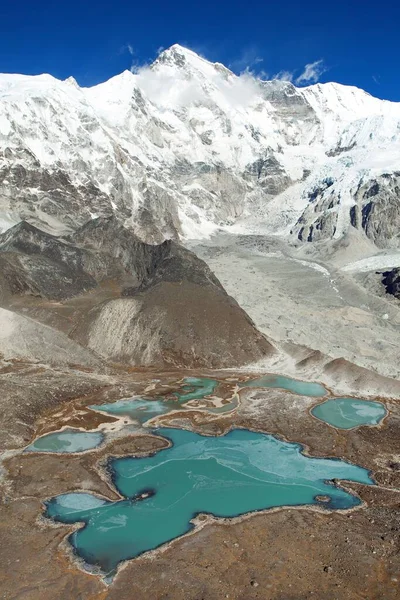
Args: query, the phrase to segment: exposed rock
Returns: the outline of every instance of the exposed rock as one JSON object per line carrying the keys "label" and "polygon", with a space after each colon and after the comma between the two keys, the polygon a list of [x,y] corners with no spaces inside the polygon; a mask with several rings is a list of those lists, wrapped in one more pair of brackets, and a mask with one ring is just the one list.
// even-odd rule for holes
{"label": "exposed rock", "polygon": [[343,153],[348,152],[353,149],[356,145],[356,144],[355,140],[354,142],[347,146],[340,146],[340,144],[328,151],[326,153],[327,156],[332,157],[337,156]]}
{"label": "exposed rock", "polygon": [[394,269],[381,273],[382,277],[382,283],[385,287],[387,293],[392,295],[399,299],[400,299],[400,268],[394,268]]}
{"label": "exposed rock", "polygon": [[71,246],[25,222],[22,222],[0,236],[0,292],[1,296],[28,294],[45,298],[58,300],[74,296],[84,292],[96,286],[96,281],[86,268],[87,258],[86,253],[79,248]]}
{"label": "exposed rock", "polygon": [[266,194],[273,196],[277,195],[285,190],[293,183],[283,167],[274,155],[272,151],[266,153],[265,157],[260,158],[248,166],[245,173],[245,177],[254,179]]}
{"label": "exposed rock", "polygon": [[372,240],[377,246],[382,248],[399,246],[400,215],[399,211],[400,199],[400,173],[395,173],[391,174],[385,174],[380,177],[369,181],[360,187],[355,197],[361,207],[362,219],[361,226],[368,238]]}
{"label": "exposed rock", "polygon": [[307,195],[312,204],[305,209],[292,231],[296,233],[299,240],[311,242],[323,239],[327,240],[335,236],[341,214],[347,212],[341,223],[346,223],[359,230],[369,238],[378,248],[399,247],[399,237],[400,219],[398,210],[400,199],[400,173],[394,172],[360,182],[355,189],[347,189],[346,193],[354,204],[347,211],[342,204],[342,195],[336,192],[335,182],[329,178],[316,185]]}

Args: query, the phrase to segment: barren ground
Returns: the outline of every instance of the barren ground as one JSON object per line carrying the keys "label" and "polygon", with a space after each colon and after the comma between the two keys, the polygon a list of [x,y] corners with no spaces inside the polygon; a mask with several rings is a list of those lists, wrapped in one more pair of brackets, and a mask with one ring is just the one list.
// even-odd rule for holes
{"label": "barren ground", "polygon": [[400,378],[400,349],[399,338],[400,316],[400,303],[378,290],[376,283],[367,285],[357,272],[348,272],[327,261],[323,262],[315,258],[304,258],[305,248],[291,249],[278,238],[259,236],[242,236],[221,234],[203,242],[193,242],[189,245],[212,269],[230,295],[234,297],[255,322],[257,328],[273,340],[284,342],[289,341],[315,349],[334,358],[340,357],[389,377]]}
{"label": "barren ground", "polygon": [[[50,523],[42,518],[42,501],[50,496],[73,490],[90,490],[112,499],[117,497],[104,468],[107,456],[145,453],[161,447],[160,440],[150,435],[131,435],[116,439],[101,449],[79,455],[21,454],[19,450],[38,434],[67,425],[93,428],[99,425],[99,414],[86,411],[85,405],[128,396],[146,390],[154,377],[160,378],[166,394],[184,373],[142,373],[100,378],[90,373],[50,371],[19,364],[0,375],[2,389],[1,404],[7,418],[1,421],[4,445],[1,514],[0,579],[1,597],[5,599],[44,600],[123,600],[151,598],[157,600],[216,600],[221,598],[273,600],[334,599],[398,599],[400,576],[399,540],[400,524],[400,461],[398,441],[400,434],[400,403],[396,400],[383,400],[390,412],[381,426],[338,431],[313,418],[308,411],[315,401],[283,391],[250,389],[241,393],[241,406],[235,414],[212,420],[203,412],[183,413],[173,420],[163,417],[162,421],[210,434],[220,434],[232,427],[247,427],[272,433],[303,444],[309,454],[343,457],[372,470],[378,486],[373,488],[352,483],[350,488],[364,500],[363,507],[350,512],[333,513],[304,508],[272,511],[224,522],[206,519],[201,529],[158,550],[124,564],[112,585],[106,587],[98,578],[83,571],[72,555],[65,537],[73,528]],[[218,390],[225,398],[229,387],[227,383]],[[223,380],[228,375],[216,373]]]}

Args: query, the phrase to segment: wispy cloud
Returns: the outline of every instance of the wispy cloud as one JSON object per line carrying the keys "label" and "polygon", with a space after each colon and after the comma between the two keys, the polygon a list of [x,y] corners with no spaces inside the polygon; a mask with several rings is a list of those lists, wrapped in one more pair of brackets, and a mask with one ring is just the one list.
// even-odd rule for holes
{"label": "wispy cloud", "polygon": [[127,43],[120,47],[118,54],[121,55],[127,53],[129,53],[132,57],[135,54],[133,46],[129,43]]}
{"label": "wispy cloud", "polygon": [[252,73],[252,69],[257,65],[263,62],[263,58],[260,57],[255,47],[249,47],[244,50],[239,57],[232,61],[229,65],[231,69],[240,73]]}
{"label": "wispy cloud", "polygon": [[277,80],[292,82],[294,77],[294,71],[283,70],[273,75],[272,79]]}
{"label": "wispy cloud", "polygon": [[296,84],[317,83],[322,75],[327,69],[322,58],[312,63],[306,64],[302,73],[296,78],[295,82]]}
{"label": "wispy cloud", "polygon": [[374,82],[378,85],[382,84],[381,83],[380,80],[380,76],[378,76],[372,75],[372,78]]}
{"label": "wispy cloud", "polygon": [[128,53],[130,55],[131,59],[131,64],[129,68],[129,69],[132,73],[136,73],[141,67],[146,66],[142,63],[141,63],[137,57],[135,50],[132,44],[131,43],[127,43],[121,47],[119,53],[120,54],[124,54]]}
{"label": "wispy cloud", "polygon": [[[298,76],[299,71],[284,69],[271,76],[271,79],[292,82],[298,85],[313,83],[317,83],[322,74],[328,70],[322,58],[311,63],[306,64],[301,73]],[[260,64],[265,61],[255,47],[249,47],[244,49],[240,56],[231,62],[229,66],[232,70],[241,74],[251,75],[257,79],[261,79],[265,80],[269,78],[268,73],[260,69]]]}

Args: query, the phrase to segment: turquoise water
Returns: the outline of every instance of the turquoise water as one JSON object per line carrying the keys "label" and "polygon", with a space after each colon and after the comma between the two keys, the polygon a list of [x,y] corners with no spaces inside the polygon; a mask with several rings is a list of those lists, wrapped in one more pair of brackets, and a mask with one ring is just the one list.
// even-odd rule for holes
{"label": "turquoise water", "polygon": [[311,412],[315,417],[335,427],[342,429],[349,429],[363,425],[376,425],[386,416],[386,410],[383,404],[379,402],[360,400],[349,398],[337,398],[328,400],[314,407]]}
{"label": "turquoise water", "polygon": [[[361,500],[331,483],[333,479],[344,479],[372,485],[373,481],[366,470],[338,459],[311,458],[301,454],[301,445],[281,441],[270,435],[243,430],[234,430],[221,437],[206,437],[189,431],[161,428],[154,432],[171,440],[172,446],[149,457],[137,458],[128,457],[110,460],[110,467],[115,485],[125,500],[110,502],[89,494],[74,493],[57,496],[46,503],[46,517],[65,523],[83,522],[84,526],[70,535],[69,540],[76,552],[88,566],[97,566],[105,577],[112,577],[121,561],[138,556],[186,533],[194,526],[189,522],[198,513],[210,513],[219,517],[233,517],[254,511],[280,506],[292,506],[313,504],[332,509],[347,509],[359,504]],[[328,496],[327,503],[315,497]]]}
{"label": "turquoise water", "polygon": [[258,379],[251,380],[244,383],[242,387],[277,388],[285,389],[294,393],[305,396],[316,397],[324,396],[327,394],[327,390],[320,384],[313,382],[306,382],[282,376],[267,375]]}
{"label": "turquoise water", "polygon": [[188,377],[184,379],[185,385],[181,389],[185,393],[174,392],[178,398],[180,403],[188,402],[188,401],[196,399],[202,399],[206,396],[213,394],[218,384],[218,380],[207,378]]}
{"label": "turquoise water", "polygon": [[44,452],[67,453],[81,452],[98,447],[104,440],[104,435],[99,432],[88,432],[70,429],[67,429],[60,432],[51,433],[38,438],[24,450],[28,452]]}
{"label": "turquoise water", "polygon": [[[176,410],[186,403],[192,400],[201,400],[214,393],[218,383],[216,379],[189,377],[184,379],[185,384],[180,391],[174,392],[175,399],[157,400],[138,398],[126,399],[107,404],[97,405],[92,405],[88,407],[111,415],[128,416],[142,425],[154,417]],[[242,387],[255,387],[282,388],[298,394],[317,397],[326,395],[327,391],[322,385],[313,382],[309,383],[281,376],[268,375],[261,378],[238,384]],[[234,400],[218,407],[208,407],[207,411],[213,413],[222,413],[230,411],[237,407],[238,401],[236,395]]]}
{"label": "turquoise water", "polygon": [[[178,409],[184,404],[190,400],[201,399],[213,393],[218,384],[217,380],[206,378],[197,378],[192,377],[184,379],[185,384],[181,389],[183,393],[179,392],[174,393],[175,399],[156,400],[137,398],[126,399],[107,404],[89,406],[89,408],[112,415],[127,416],[141,424],[143,424],[154,417],[162,415]],[[213,412],[223,412],[227,410],[232,410],[232,405],[228,404],[219,408],[209,409]]]}
{"label": "turquoise water", "polygon": [[137,398],[132,398],[130,399],[124,399],[112,403],[99,405],[91,405],[89,408],[112,415],[119,416],[127,416],[142,424],[152,418],[169,412],[178,408],[177,403],[172,401],[156,400]]}

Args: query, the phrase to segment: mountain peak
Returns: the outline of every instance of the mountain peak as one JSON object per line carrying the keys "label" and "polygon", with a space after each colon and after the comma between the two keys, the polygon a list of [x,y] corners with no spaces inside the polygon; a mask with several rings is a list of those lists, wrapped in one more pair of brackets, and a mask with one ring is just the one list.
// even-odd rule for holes
{"label": "mountain peak", "polygon": [[204,58],[196,52],[178,44],[174,44],[170,47],[162,51],[151,66],[152,69],[157,69],[163,66],[181,69],[185,71],[196,71],[197,73],[201,72],[205,76],[212,76],[217,71],[221,74],[226,77],[234,74],[223,65],[219,63],[214,63]]}
{"label": "mountain peak", "polygon": [[64,84],[65,83],[77,89],[79,89],[79,86],[76,80],[72,75],[64,80]]}
{"label": "mountain peak", "polygon": [[178,44],[175,44],[170,47],[162,51],[151,67],[157,67],[162,66],[183,68],[184,69],[190,66],[198,67],[198,64],[202,62],[211,66],[213,65],[194,52]]}
{"label": "mountain peak", "polygon": [[172,60],[185,60],[189,58],[201,59],[201,57],[195,52],[179,44],[174,44],[166,49],[160,52],[157,60],[164,61]]}

